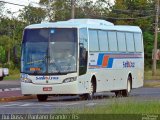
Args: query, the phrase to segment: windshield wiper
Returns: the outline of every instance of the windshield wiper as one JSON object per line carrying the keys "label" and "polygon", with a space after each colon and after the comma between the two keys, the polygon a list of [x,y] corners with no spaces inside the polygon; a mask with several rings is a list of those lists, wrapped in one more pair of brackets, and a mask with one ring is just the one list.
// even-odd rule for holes
{"label": "windshield wiper", "polygon": [[26,63],[29,64],[38,63],[44,61],[43,59],[41,60],[37,60],[30,62]]}

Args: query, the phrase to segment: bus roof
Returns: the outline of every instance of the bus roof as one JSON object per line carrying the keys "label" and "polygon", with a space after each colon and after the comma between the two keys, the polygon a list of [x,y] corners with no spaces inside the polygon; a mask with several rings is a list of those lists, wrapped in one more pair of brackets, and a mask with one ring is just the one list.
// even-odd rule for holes
{"label": "bus roof", "polygon": [[44,28],[54,28],[52,27],[59,28],[81,28],[85,27],[93,29],[97,29],[110,30],[121,31],[138,32],[142,32],[140,28],[138,26],[134,26],[120,25],[115,25],[112,23],[104,20],[96,19],[71,19],[67,21],[51,22],[49,22],[37,24],[33,24],[26,27],[25,29],[29,29]]}

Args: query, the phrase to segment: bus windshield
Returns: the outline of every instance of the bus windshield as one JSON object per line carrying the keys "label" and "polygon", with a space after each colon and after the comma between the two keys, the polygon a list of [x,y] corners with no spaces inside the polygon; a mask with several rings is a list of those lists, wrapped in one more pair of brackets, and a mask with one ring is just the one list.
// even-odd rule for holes
{"label": "bus windshield", "polygon": [[21,69],[22,73],[33,74],[58,74],[76,72],[77,68],[77,29],[73,28],[45,28],[41,29],[25,29],[23,38],[22,47],[22,55],[21,62],[22,60],[22,65]]}

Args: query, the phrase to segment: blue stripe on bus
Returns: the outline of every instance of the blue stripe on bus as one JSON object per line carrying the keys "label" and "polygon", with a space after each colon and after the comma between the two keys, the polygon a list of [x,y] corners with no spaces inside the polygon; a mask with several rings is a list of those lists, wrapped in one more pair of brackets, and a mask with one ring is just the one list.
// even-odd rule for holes
{"label": "blue stripe on bus", "polygon": [[112,68],[113,62],[113,58],[109,58],[108,64],[107,68]]}
{"label": "blue stripe on bus", "polygon": [[102,65],[103,59],[104,54],[99,54],[98,58],[97,65],[100,66]]}
{"label": "blue stripe on bus", "polygon": [[[107,59],[104,59],[104,56],[108,56],[109,57],[107,66],[105,67],[108,68],[112,68],[114,59],[133,59],[142,58],[142,55],[140,54],[130,54],[132,53],[126,54],[115,54],[111,53],[113,54],[109,53],[110,54],[106,53],[99,53],[97,63],[97,65],[90,65],[90,66],[98,68],[100,67],[101,68],[104,61],[105,60]],[[127,56],[124,56],[125,55]]]}

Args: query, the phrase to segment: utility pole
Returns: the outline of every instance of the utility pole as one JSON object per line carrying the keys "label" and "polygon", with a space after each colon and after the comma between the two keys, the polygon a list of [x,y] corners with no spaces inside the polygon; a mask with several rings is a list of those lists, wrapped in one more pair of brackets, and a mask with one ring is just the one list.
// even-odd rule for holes
{"label": "utility pole", "polygon": [[51,18],[50,12],[51,10],[51,0],[48,0],[48,4],[47,9],[49,20],[50,22]]}
{"label": "utility pole", "polygon": [[75,0],[71,0],[71,18],[74,19],[75,17]]}
{"label": "utility pole", "polygon": [[155,7],[156,11],[155,24],[155,31],[154,35],[155,33],[154,45],[153,56],[153,60],[152,73],[153,76],[156,75],[156,66],[157,62],[156,58],[157,54],[157,46],[158,32],[158,26],[159,12],[159,0],[156,0]]}

